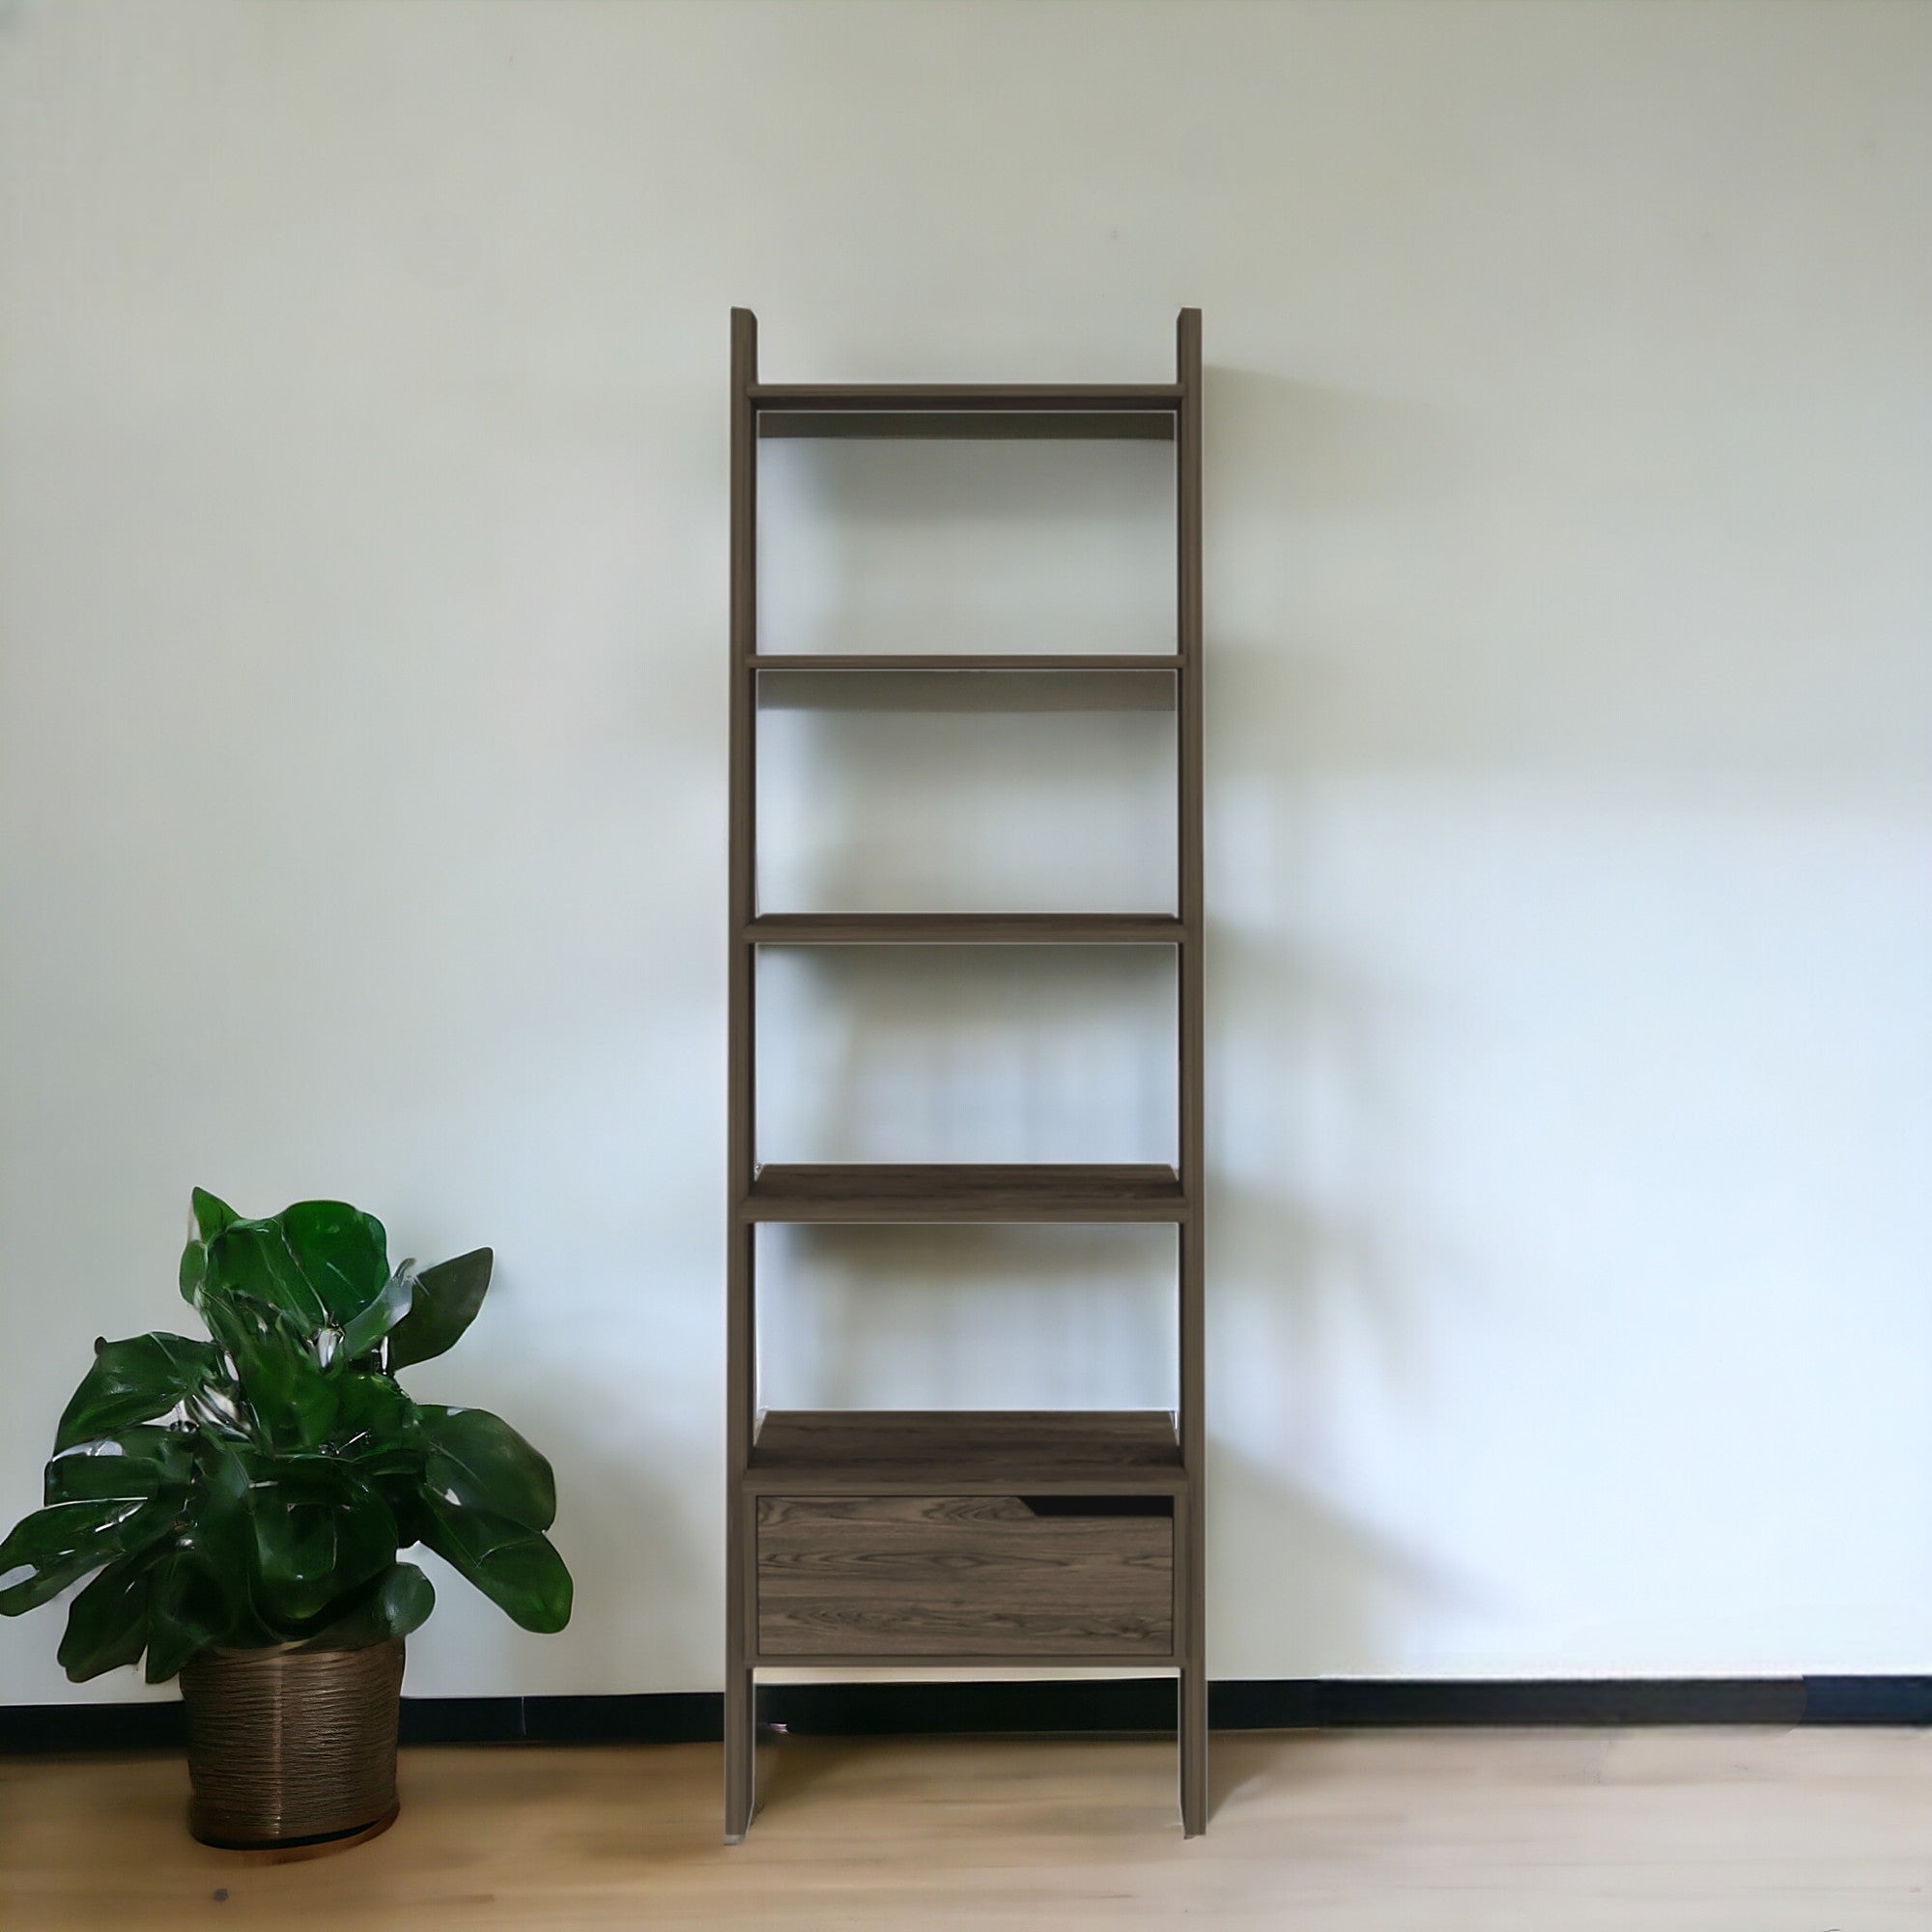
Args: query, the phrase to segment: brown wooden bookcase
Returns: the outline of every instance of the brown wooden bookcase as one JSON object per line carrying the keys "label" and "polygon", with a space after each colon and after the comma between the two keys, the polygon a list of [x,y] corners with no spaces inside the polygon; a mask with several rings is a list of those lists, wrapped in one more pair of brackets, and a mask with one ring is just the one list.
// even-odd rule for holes
{"label": "brown wooden bookcase", "polygon": [[[1186,1834],[1204,1830],[1208,1807],[1204,1541],[1204,1377],[1201,327],[1198,309],[1179,312],[1176,380],[1130,385],[778,384],[759,380],[754,315],[731,314],[726,1675],[724,1747],[726,1841],[743,1839],[755,1806],[755,1678],[758,1665],[1169,1665],[1178,1677],[1179,1815]],[[759,913],[757,900],[756,785],[760,674],[793,672],[1165,671],[1173,676],[1178,867],[1175,913]],[[903,945],[1172,946],[1177,969],[1177,1165],[760,1165],[755,1144],[756,951],[763,946]],[[758,446],[765,437],[1155,439],[1175,443],[1177,605],[1172,654],[829,656],[760,653],[757,604]],[[763,1411],[757,1403],[755,1231],[767,1223],[1170,1223],[1176,1228],[1179,1387],[1172,1411]]]}

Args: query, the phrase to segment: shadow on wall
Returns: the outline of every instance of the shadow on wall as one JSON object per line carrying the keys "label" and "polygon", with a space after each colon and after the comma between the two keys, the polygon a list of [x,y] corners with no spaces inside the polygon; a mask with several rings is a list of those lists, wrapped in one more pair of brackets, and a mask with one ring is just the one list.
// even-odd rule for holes
{"label": "shadow on wall", "polygon": [[[1310,780],[1344,715],[1364,705],[1363,667],[1396,667],[1431,645],[1430,634],[1362,642],[1364,626],[1402,622],[1402,599],[1363,611],[1359,574],[1407,502],[1439,507],[1456,475],[1446,430],[1424,411],[1218,367],[1208,372],[1210,1368],[1215,1651],[1219,1667],[1375,1671],[1401,1655],[1400,1628],[1455,1585],[1292,1478],[1337,1463],[1341,1388],[1367,1364],[1395,1401],[1420,1378],[1410,1285],[1445,1277],[1439,1238],[1405,1184],[1415,1164],[1398,1081],[1378,1043],[1406,990],[1386,971],[1320,948],[1309,856]],[[766,908],[1066,905],[1108,909],[1171,905],[1172,848],[1142,875],[1109,871],[1109,853],[1171,822],[1173,768],[1148,755],[1172,694],[1163,675],[1065,679],[841,674],[836,695],[811,676],[766,679],[777,773],[809,773],[824,796],[760,800]],[[995,949],[954,959],[858,949],[770,957],[761,971],[765,1159],[1171,1158],[1171,978],[1152,983],[1137,948],[1099,955]],[[791,479],[800,555],[770,573],[764,648],[882,651],[1172,648],[1171,457],[1161,447],[791,444],[764,454],[813,466]],[[943,1251],[927,1230],[890,1236],[861,1256],[830,1232],[796,1236],[785,1259],[814,1293],[774,1318],[767,1341],[810,1346],[810,1401],[1002,1406],[1049,1401],[1140,1402],[1151,1370],[1171,1377],[1172,1344],[1135,1260],[1108,1303],[1094,1247],[986,1239]],[[1055,1385],[1044,1391],[966,1350],[966,1308]],[[1345,1117],[1317,1122],[1303,1073],[1319,1051]],[[1095,582],[1134,592],[1135,615],[1095,607],[1077,593]],[[1082,1357],[1068,1321],[1106,1322],[1096,1360]],[[1013,612],[1044,585],[1050,622],[1016,629]],[[964,756],[977,761],[972,790],[933,790]],[[897,1323],[916,1282],[923,1329]],[[1082,804],[1112,785],[1103,810],[1083,820]]]}
{"label": "shadow on wall", "polygon": [[1177,1088],[1173,1053],[1176,990],[1171,948],[904,947],[771,948],[757,967],[762,1046],[758,1127],[760,1158],[779,1161],[1171,1161],[1174,1157]]}
{"label": "shadow on wall", "polygon": [[759,626],[761,650],[838,653],[1169,651],[1173,648],[1172,446],[1155,442],[778,439],[760,445]]}
{"label": "shadow on wall", "polygon": [[987,673],[769,674],[760,677],[759,904],[763,910],[1172,910],[1174,901],[1176,770],[1170,671],[1061,675]]}
{"label": "shadow on wall", "polygon": [[[1435,1237],[1403,1178],[1411,1171],[1398,1087],[1379,1042],[1402,987],[1372,962],[1336,957],[1318,935],[1309,840],[1310,771],[1318,763],[1326,714],[1339,700],[1327,576],[1351,573],[1350,550],[1407,500],[1438,498],[1456,473],[1446,432],[1424,412],[1238,368],[1207,371],[1208,801],[1210,1611],[1217,1668],[1243,1670],[1243,1657],[1269,1658],[1271,1670],[1371,1671],[1392,1667],[1400,1629],[1446,1581],[1279,1472],[1333,1464],[1344,1380],[1368,1361],[1394,1400],[1422,1374],[1406,1284],[1441,1276],[1412,1264]],[[1318,1119],[1307,1075],[1318,1052],[1328,1061],[1327,1092],[1346,1094],[1346,1119]]]}
{"label": "shadow on wall", "polygon": [[1166,1226],[767,1228],[759,1231],[761,1400],[775,1407],[1166,1407],[1177,1380],[1177,1331],[1173,1316],[1176,1234]]}

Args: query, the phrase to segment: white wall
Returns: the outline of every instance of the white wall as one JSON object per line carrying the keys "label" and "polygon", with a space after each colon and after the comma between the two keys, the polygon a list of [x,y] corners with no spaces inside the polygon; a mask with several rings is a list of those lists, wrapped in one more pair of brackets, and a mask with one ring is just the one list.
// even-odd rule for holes
{"label": "white wall", "polygon": [[[91,1337],[180,1322],[173,1261],[192,1182],[257,1211],[333,1192],[383,1213],[400,1254],[496,1243],[500,1287],[469,1345],[416,1385],[504,1409],[555,1458],[579,1613],[563,1637],[528,1638],[453,1584],[411,1662],[421,1693],[700,1688],[720,1681],[726,306],[754,305],[774,378],[1165,378],[1176,307],[1202,305],[1209,371],[1212,1662],[1220,1674],[1922,1671],[1932,1654],[1932,8],[1770,5],[523,5],[397,0],[108,6],[19,0],[0,10],[0,1516],[20,1512]],[[992,1383],[1091,1400],[1159,1378],[1158,1257],[1110,1240],[980,1250],[987,1280],[900,1236],[866,1253],[807,1241],[784,1317],[812,1389],[975,1400]],[[134,1692],[64,1685],[53,1610],[0,1627],[0,1702]],[[1002,1359],[931,1303],[944,1358],[878,1300],[880,1273],[979,1296],[1015,1341]],[[1018,1050],[1007,1102],[968,1082],[964,1117],[1060,1106],[1087,1075]],[[959,1071],[943,1026],[898,1012],[916,1065]],[[856,1357],[808,1333],[814,1293]]]}

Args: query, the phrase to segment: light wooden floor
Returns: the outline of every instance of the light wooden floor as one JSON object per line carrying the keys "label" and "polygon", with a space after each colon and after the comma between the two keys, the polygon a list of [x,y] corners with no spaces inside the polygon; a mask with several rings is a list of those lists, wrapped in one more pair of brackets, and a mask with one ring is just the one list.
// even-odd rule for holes
{"label": "light wooden floor", "polygon": [[974,1928],[1198,1927],[1512,1932],[1932,1932],[1932,1734],[1888,1730],[1238,1734],[1216,1739],[1217,1811],[1207,1838],[1182,1843],[1173,1810],[1171,1744],[1093,1740],[786,1741],[764,1760],[764,1807],[746,1846],[720,1846],[717,1747],[417,1749],[404,1754],[402,1820],[385,1837],[343,1855],[283,1865],[197,1848],[184,1833],[185,1770],[170,1756],[0,1760],[0,1923],[11,1932],[330,1927],[355,1932],[453,1928],[781,1927],[786,1932],[974,1932]]}

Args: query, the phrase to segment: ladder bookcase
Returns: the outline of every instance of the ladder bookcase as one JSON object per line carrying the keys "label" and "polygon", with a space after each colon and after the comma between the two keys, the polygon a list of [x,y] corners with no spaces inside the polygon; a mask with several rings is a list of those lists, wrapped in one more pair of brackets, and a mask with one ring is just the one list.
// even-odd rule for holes
{"label": "ladder bookcase", "polygon": [[[1176,381],[1147,385],[777,384],[759,380],[754,315],[731,314],[726,1675],[724,1747],[726,1841],[744,1838],[755,1804],[755,1676],[759,1665],[1169,1666],[1177,1673],[1179,1814],[1187,1835],[1204,1830],[1208,1808],[1204,1542],[1204,1398],[1201,312],[1179,313]],[[761,672],[1119,671],[1169,672],[1176,737],[1177,873],[1174,913],[759,913],[755,810]],[[1171,946],[1178,971],[1176,1165],[760,1165],[755,1145],[756,954],[766,946]],[[1175,443],[1176,611],[1172,653],[822,656],[759,652],[756,570],[759,441],[774,437],[1155,439]],[[755,1265],[758,1225],[781,1223],[1168,1223],[1177,1231],[1178,1394],[1173,1411],[763,1411],[757,1398]]]}

